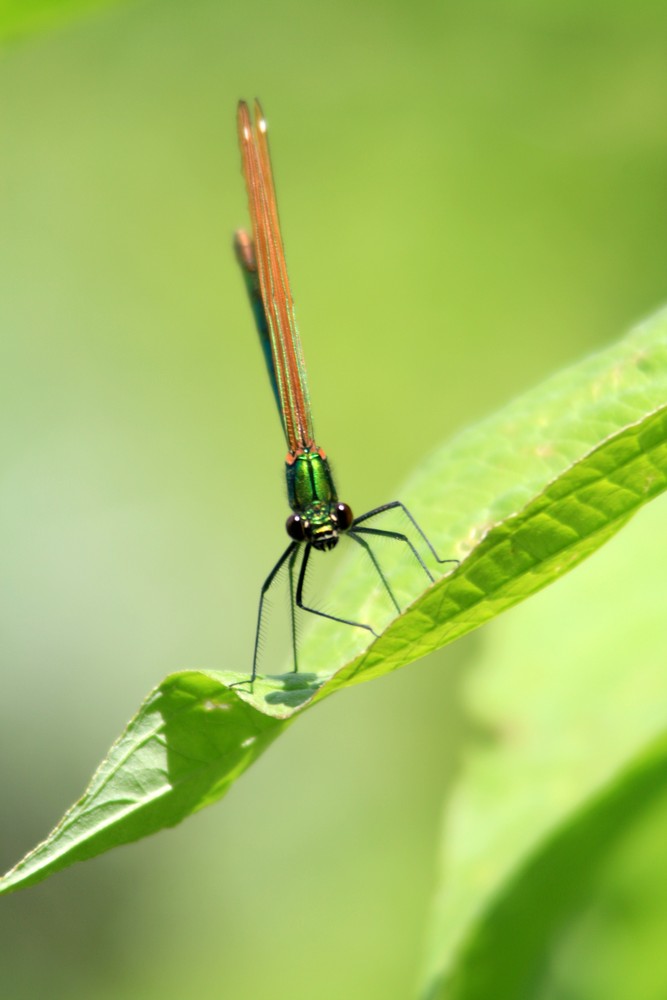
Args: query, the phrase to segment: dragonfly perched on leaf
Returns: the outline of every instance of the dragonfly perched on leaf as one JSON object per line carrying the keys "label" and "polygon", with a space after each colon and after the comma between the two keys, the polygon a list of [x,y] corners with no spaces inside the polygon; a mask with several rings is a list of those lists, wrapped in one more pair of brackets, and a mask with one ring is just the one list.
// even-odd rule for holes
{"label": "dragonfly perched on leaf", "polygon": [[287,564],[290,593],[291,632],[294,672],[298,671],[296,615],[298,610],[366,631],[374,637],[378,636],[371,624],[335,615],[308,605],[305,595],[306,573],[312,552],[333,550],[343,533],[363,548],[398,614],[402,609],[371,545],[376,539],[390,539],[405,546],[431,583],[435,579],[412,540],[405,533],[369,526],[369,521],[390,510],[401,509],[438,563],[458,563],[453,559],[441,559],[412,514],[400,501],[387,502],[355,518],[349,505],[339,499],[327,457],[315,438],[305,366],[285,260],[268,143],[266,122],[259,103],[255,102],[254,122],[247,104],[241,100],[238,107],[238,133],[251,220],[251,235],[242,229],[235,233],[235,252],[242,269],[288,447],[285,469],[288,500],[291,511],[285,525],[290,542],[263,583],[260,597],[250,682],[251,688],[257,674],[259,645],[266,596],[282,568]]}

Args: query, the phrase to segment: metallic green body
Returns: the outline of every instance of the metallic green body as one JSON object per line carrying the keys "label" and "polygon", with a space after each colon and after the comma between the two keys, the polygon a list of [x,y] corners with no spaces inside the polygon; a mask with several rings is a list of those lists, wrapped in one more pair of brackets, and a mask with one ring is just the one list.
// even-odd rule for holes
{"label": "metallic green body", "polygon": [[334,544],[337,535],[335,514],[338,498],[328,461],[319,451],[305,449],[286,464],[286,478],[289,504],[293,512],[302,516],[310,525],[310,540],[316,548],[329,548]]}

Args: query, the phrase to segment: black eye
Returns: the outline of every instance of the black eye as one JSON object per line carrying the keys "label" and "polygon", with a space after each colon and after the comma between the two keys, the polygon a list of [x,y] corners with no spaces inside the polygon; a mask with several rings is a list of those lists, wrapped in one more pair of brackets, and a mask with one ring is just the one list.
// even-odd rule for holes
{"label": "black eye", "polygon": [[351,526],[353,519],[353,514],[351,509],[346,503],[338,503],[335,507],[333,513],[333,518],[337,527],[342,531],[346,531]]}
{"label": "black eye", "polygon": [[290,538],[296,541],[303,541],[306,539],[307,531],[309,525],[308,521],[298,514],[294,513],[286,519],[286,530]]}

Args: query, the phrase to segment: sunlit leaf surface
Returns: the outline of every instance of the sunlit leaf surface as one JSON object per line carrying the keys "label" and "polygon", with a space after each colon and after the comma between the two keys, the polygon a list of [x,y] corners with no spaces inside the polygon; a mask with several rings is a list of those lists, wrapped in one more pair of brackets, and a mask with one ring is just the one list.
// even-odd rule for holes
{"label": "sunlit leaf surface", "polygon": [[[257,680],[252,693],[242,686],[229,690],[227,684],[244,680],[244,673],[185,672],[169,676],[148,699],[101,766],[85,794],[48,838],[0,882],[1,892],[30,884],[65,866],[169,826],[220,797],[296,713],[343,686],[381,676],[469,632],[563,575],[602,545],[643,505],[663,491],[667,482],[667,318],[664,311],[639,327],[619,344],[563,372],[484,423],[464,433],[428,460],[403,497],[432,537],[439,552],[460,558],[461,566],[426,589],[367,649],[351,628],[335,647],[320,640],[315,629],[305,638],[301,661],[304,673]],[[372,578],[357,572],[339,578],[331,599],[343,594],[362,619],[383,598]]]}

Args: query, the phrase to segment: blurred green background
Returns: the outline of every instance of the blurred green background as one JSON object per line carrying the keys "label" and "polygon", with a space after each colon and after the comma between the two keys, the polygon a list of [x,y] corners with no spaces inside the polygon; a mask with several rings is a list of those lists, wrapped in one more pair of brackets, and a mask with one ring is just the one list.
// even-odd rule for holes
{"label": "blurred green background", "polygon": [[[283,438],[231,249],[231,231],[248,220],[233,119],[238,98],[260,95],[269,121],[287,252],[309,370],[318,437],[334,459],[342,495],[359,511],[400,495],[400,483],[437,443],[561,366],[611,339],[667,298],[667,60],[667,6],[653,2],[371,2],[326,4],[154,0],[113,6],[5,44],[0,59],[0,522],[1,582],[0,862],[5,870],[41,838],[82,790],[95,765],[147,691],[169,671],[191,667],[243,669],[250,659],[259,584],[284,545]],[[402,998],[412,993],[427,919],[441,804],[472,732],[460,694],[467,670],[495,641],[493,626],[422,664],[338,696],[303,718],[234,789],[227,800],[182,827],[74,869],[0,905],[3,995],[13,998],[347,997]]]}

